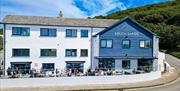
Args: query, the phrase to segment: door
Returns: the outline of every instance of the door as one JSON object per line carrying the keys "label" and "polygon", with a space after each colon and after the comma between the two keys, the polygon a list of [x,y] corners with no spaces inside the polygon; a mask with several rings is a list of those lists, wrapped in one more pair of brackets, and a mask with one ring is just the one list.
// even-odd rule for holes
{"label": "door", "polygon": [[83,62],[79,61],[74,62],[72,61],[67,61],[66,64],[66,68],[67,70],[71,70],[73,75],[76,75],[79,70],[82,74],[84,71],[84,60]]}

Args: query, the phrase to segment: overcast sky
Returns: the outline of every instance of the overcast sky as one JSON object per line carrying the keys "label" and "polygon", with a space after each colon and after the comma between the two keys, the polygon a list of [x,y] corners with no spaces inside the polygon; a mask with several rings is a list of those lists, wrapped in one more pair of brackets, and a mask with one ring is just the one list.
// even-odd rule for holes
{"label": "overcast sky", "polygon": [[168,1],[169,0],[0,0],[0,21],[2,20],[5,15],[10,14],[21,15],[40,16],[58,16],[58,14],[60,10],[63,11],[64,17],[78,18],[82,18],[93,17],[99,15],[104,15],[109,14],[116,11],[139,6],[156,3]]}

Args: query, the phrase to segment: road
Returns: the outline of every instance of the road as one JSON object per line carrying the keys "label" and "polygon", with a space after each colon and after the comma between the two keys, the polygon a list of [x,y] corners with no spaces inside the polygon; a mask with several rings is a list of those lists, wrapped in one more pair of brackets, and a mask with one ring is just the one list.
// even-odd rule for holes
{"label": "road", "polygon": [[[179,78],[172,82],[164,85],[154,87],[142,88],[137,89],[125,90],[123,91],[180,91],[180,76]],[[170,55],[166,54],[166,61],[172,66],[176,68],[180,75],[180,60]]]}

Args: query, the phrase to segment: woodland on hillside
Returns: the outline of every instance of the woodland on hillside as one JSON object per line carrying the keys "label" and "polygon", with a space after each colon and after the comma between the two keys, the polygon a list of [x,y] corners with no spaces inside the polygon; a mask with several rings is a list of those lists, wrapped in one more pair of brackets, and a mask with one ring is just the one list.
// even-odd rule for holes
{"label": "woodland on hillside", "polygon": [[160,38],[160,49],[163,50],[167,50],[167,53],[169,53],[179,58],[180,58],[180,0],[176,0],[178,1],[172,1],[156,4],[155,4],[144,6],[133,8],[128,9],[115,12],[111,14],[104,16],[96,16],[93,18],[100,19],[121,19],[128,16],[134,19],[141,24],[153,32],[157,34]]}

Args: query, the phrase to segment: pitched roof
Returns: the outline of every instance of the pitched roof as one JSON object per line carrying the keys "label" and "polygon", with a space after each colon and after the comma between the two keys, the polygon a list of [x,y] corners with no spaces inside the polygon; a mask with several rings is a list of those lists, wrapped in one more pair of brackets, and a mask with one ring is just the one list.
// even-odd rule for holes
{"label": "pitched roof", "polygon": [[0,23],[7,24],[15,24],[32,25],[41,25],[58,26],[66,26],[81,27],[79,26],[84,27],[108,27],[112,25],[119,20],[107,19],[86,19],[70,18],[66,18],[56,17],[52,17],[36,16],[30,16],[14,15],[6,15],[2,22]]}
{"label": "pitched roof", "polygon": [[130,20],[132,22],[136,24],[142,28],[146,31],[153,35],[157,36],[158,37],[160,37],[156,35],[156,34],[152,32],[148,29],[137,22],[133,19],[129,17],[126,17],[121,20],[115,23],[102,31],[94,35],[94,37],[98,35],[100,35],[111,29],[115,27],[126,20]]}

